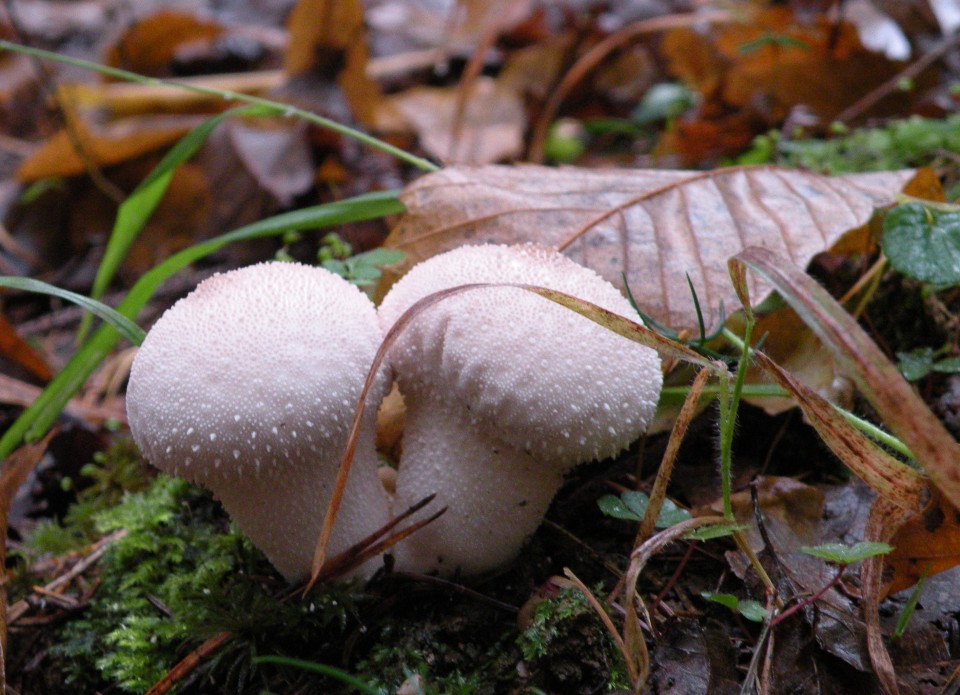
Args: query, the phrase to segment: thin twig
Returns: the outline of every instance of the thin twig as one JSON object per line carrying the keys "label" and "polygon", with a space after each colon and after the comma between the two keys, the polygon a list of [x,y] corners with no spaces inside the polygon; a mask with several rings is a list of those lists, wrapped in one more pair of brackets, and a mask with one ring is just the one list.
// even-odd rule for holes
{"label": "thin twig", "polygon": [[846,123],[859,117],[882,99],[897,89],[903,80],[911,80],[915,78],[952,49],[960,45],[960,32],[955,32],[940,41],[929,51],[909,66],[892,77],[842,111],[834,120],[842,123]]}

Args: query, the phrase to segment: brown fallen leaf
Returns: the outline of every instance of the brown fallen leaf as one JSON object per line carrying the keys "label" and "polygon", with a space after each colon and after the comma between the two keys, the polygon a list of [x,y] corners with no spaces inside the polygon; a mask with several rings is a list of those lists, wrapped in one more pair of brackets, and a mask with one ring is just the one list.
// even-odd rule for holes
{"label": "brown fallen leaf", "polygon": [[299,0],[293,8],[287,22],[290,38],[285,57],[285,66],[287,73],[294,76],[312,71],[335,80],[349,102],[353,115],[361,122],[368,125],[375,123],[383,103],[383,98],[378,84],[368,77],[366,71],[369,55],[363,7],[359,0]]}
{"label": "brown fallen leaf", "polygon": [[4,315],[0,312],[0,355],[9,360],[19,365],[36,378],[45,382],[53,378],[53,372],[42,354],[22,338],[18,334],[15,328]]}
{"label": "brown fallen leaf", "polygon": [[898,529],[889,542],[895,549],[885,557],[885,565],[883,594],[895,593],[916,584],[922,577],[937,574],[960,564],[960,511],[938,493],[934,493],[928,506],[922,513],[910,519]]}
{"label": "brown fallen leaf", "polygon": [[23,162],[17,172],[17,177],[21,182],[28,183],[50,177],[65,177],[78,175],[86,172],[90,163],[100,166],[110,166],[158,149],[176,141],[202,120],[201,116],[143,116],[120,119],[105,125],[98,125],[83,119],[74,119],[73,135],[83,148],[86,159],[77,152],[74,139],[63,129],[49,138],[29,157]]}
{"label": "brown fallen leaf", "polygon": [[[804,268],[814,255],[830,248],[845,232],[866,222],[876,207],[893,203],[897,193],[914,175],[913,170],[829,177],[808,172],[770,167],[730,168],[704,172],[653,170],[591,170],[529,166],[451,167],[418,179],[401,194],[407,210],[385,244],[408,254],[395,274],[385,275],[378,294],[417,261],[465,244],[537,242],[561,249],[578,263],[590,267],[622,289],[624,276],[643,311],[672,328],[697,328],[697,317],[685,277],[688,273],[698,296],[708,329],[718,322],[721,301],[729,313],[739,305],[727,275],[726,259],[750,244],[768,247]],[[748,283],[756,301],[767,295],[770,286],[752,276]]]}
{"label": "brown fallen leaf", "polygon": [[455,133],[455,121],[459,87],[442,88],[416,87],[389,99],[396,111],[418,134],[421,146],[431,156],[441,161],[477,164],[487,164],[518,156],[522,151],[526,118],[523,104],[518,92],[492,78],[480,77],[473,84],[463,112],[459,129]]}
{"label": "brown fallen leaf", "polygon": [[171,66],[179,51],[214,41],[223,33],[223,28],[215,23],[203,21],[192,14],[184,12],[160,11],[135,23],[105,54],[104,62],[108,65],[133,71],[146,76],[163,77],[171,75]]}

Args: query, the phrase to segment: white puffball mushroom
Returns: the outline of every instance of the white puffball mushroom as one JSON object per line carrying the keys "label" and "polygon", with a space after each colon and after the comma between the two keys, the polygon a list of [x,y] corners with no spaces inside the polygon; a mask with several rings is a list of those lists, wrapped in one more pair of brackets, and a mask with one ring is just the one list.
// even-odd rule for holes
{"label": "white puffball mushroom", "polygon": [[[641,435],[653,417],[663,379],[657,352],[607,330],[579,314],[519,287],[469,289],[426,308],[403,329],[387,358],[408,408],[394,508],[400,511],[433,491],[437,493],[436,506],[449,506],[447,513],[394,549],[399,570],[478,573],[511,559],[536,529],[567,472],[580,463],[615,455]],[[630,319],[637,315],[627,300],[607,281],[552,249],[536,245],[508,246],[466,246],[419,263],[389,291],[378,311],[385,332],[418,300],[443,289],[474,283],[516,283],[540,286],[570,294]]]}
{"label": "white puffball mushroom", "polygon": [[[149,332],[133,363],[127,393],[127,416],[134,439],[150,463],[164,471],[210,489],[238,526],[288,580],[299,581],[309,576],[313,554],[363,383],[382,339],[375,308],[366,295],[345,280],[323,269],[292,263],[264,263],[209,277],[165,313]],[[379,481],[373,439],[376,405],[369,407],[328,550],[328,557],[345,549],[388,522],[389,503]],[[370,395],[370,403],[380,403],[389,384],[381,375]],[[371,561],[360,573],[376,569]]]}

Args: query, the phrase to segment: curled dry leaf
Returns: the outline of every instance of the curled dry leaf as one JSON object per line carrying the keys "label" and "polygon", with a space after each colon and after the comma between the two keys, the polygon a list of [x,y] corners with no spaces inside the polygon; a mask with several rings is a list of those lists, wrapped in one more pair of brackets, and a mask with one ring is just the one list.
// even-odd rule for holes
{"label": "curled dry leaf", "polygon": [[[849,230],[866,223],[875,207],[891,204],[897,192],[914,176],[913,170],[833,177],[773,167],[730,168],[704,172],[649,170],[598,171],[567,168],[481,166],[453,167],[423,177],[408,187],[401,197],[408,210],[388,239],[387,246],[403,250],[408,258],[387,284],[418,261],[464,244],[538,242],[564,250],[570,257],[623,288],[622,274],[646,313],[674,328],[696,328],[697,317],[684,274],[690,274],[709,328],[718,322],[721,301],[729,312],[739,304],[727,276],[726,259],[749,245],[769,247],[803,268],[815,254],[826,251]],[[748,281],[752,295],[760,300],[771,286],[753,276]]]}
{"label": "curled dry leaf", "polygon": [[[887,357],[850,315],[815,281],[798,268],[766,249],[751,246],[730,260],[731,264],[746,264],[769,280],[816,334],[831,353],[838,365],[851,380],[895,435],[911,450],[931,481],[954,506],[960,505],[960,469],[956,463],[960,458],[960,446]],[[911,505],[896,505],[903,509]]]}

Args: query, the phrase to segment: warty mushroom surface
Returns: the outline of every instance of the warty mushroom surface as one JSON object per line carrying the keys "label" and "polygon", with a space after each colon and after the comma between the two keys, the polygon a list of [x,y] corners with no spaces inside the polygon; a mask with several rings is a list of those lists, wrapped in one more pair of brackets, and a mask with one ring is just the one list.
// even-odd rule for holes
{"label": "warty mushroom surface", "polygon": [[[477,573],[494,567],[513,557],[538,526],[565,474],[579,463],[615,455],[640,436],[652,418],[663,381],[656,352],[606,330],[581,315],[518,287],[474,288],[446,298],[422,311],[405,327],[387,357],[408,409],[394,507],[397,511],[436,491],[438,504],[450,507],[445,515],[401,544],[395,551],[398,568],[425,571]],[[551,249],[536,245],[465,247],[433,257],[416,266],[391,289],[378,311],[385,332],[417,301],[440,290],[472,283],[518,283],[546,287],[576,296],[627,318],[637,315],[627,300],[599,275]]]}
{"label": "warty mushroom surface", "polygon": [[[147,459],[159,469],[211,489],[238,526],[289,581],[308,577],[313,553],[362,385],[382,338],[374,306],[366,296],[343,279],[323,269],[292,263],[264,263],[217,275],[206,280],[167,311],[150,330],[134,361],[127,394],[128,419],[133,437]],[[389,382],[380,377],[370,396],[371,403],[328,551],[330,557],[382,526],[388,519],[388,502],[376,472],[377,460],[373,442],[376,408]],[[360,572],[369,573],[376,565],[371,561]]]}

